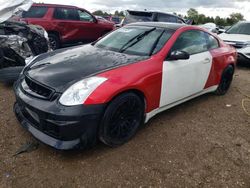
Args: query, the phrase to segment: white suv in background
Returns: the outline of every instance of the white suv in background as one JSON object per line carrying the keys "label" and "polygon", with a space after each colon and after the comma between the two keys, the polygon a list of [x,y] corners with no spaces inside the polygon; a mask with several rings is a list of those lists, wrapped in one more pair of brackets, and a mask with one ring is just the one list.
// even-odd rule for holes
{"label": "white suv in background", "polygon": [[224,33],[220,34],[219,37],[227,43],[233,46],[237,49],[238,53],[238,59],[241,63],[242,62],[250,64],[250,22],[242,21],[243,22],[238,22],[238,23],[234,25],[230,28]]}

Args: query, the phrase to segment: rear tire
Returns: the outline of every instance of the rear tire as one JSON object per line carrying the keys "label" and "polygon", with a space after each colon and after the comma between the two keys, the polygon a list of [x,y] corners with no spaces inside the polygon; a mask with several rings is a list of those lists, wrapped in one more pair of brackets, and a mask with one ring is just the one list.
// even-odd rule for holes
{"label": "rear tire", "polygon": [[48,34],[50,46],[52,50],[55,50],[60,48],[60,41],[59,37],[55,34],[51,33]]}
{"label": "rear tire", "polygon": [[216,95],[225,95],[229,89],[232,81],[233,79],[234,71],[234,67],[231,65],[229,65],[229,66],[225,68],[222,74],[220,83],[216,91],[215,92]]}
{"label": "rear tire", "polygon": [[140,126],[143,122],[144,112],[144,103],[139,96],[133,93],[124,93],[117,97],[110,103],[105,112],[99,129],[99,139],[105,144],[112,147],[118,146],[123,144],[129,141],[136,133]]}

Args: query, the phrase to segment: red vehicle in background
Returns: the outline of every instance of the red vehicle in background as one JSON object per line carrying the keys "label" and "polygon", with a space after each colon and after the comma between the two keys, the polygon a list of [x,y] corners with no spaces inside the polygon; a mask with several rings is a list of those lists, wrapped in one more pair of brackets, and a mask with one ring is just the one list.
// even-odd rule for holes
{"label": "red vehicle in background", "polygon": [[33,4],[29,11],[23,12],[22,16],[22,20],[27,22],[29,24],[33,24],[42,26],[48,33],[52,49],[57,49],[62,45],[68,43],[72,43],[83,42],[85,43],[94,41],[98,39],[98,38],[114,29],[114,24],[97,19],[91,13],[84,9],[73,6],[64,5],[46,4]]}

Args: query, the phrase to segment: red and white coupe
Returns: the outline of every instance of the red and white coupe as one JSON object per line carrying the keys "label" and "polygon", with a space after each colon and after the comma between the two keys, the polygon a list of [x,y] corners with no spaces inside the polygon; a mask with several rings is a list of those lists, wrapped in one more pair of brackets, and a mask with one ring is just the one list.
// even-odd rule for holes
{"label": "red and white coupe", "polygon": [[33,59],[25,68],[15,86],[16,102],[14,108],[17,117],[23,126],[38,139],[51,146],[63,150],[93,145],[98,139],[110,146],[117,146],[125,143],[135,135],[140,126],[158,113],[203,94],[211,92],[223,96],[228,90],[232,81],[236,62],[237,54],[234,48],[226,44],[216,36],[201,28],[179,24],[161,23],[134,23],[121,28],[107,35],[98,41],[92,44],[64,49],[41,55]]}

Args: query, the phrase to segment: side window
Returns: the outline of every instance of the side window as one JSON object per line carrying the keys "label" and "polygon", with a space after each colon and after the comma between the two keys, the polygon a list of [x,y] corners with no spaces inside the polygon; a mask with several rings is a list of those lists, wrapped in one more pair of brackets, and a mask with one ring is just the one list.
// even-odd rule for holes
{"label": "side window", "polygon": [[80,19],[76,9],[59,8],[56,8],[54,13],[54,17],[55,19],[66,20],[74,20],[79,21]]}
{"label": "side window", "polygon": [[78,10],[78,14],[79,14],[80,21],[91,22],[95,21],[94,20],[93,16],[88,13],[87,12],[82,10]]}
{"label": "side window", "polygon": [[168,30],[164,32],[158,42],[153,52],[153,54],[154,54],[160,51],[172,35],[173,33],[172,31]]}
{"label": "side window", "polygon": [[211,35],[207,33],[205,34],[207,38],[208,48],[209,50],[219,48],[220,47],[219,43],[217,39]]}
{"label": "side window", "polygon": [[24,18],[43,18],[47,12],[48,8],[48,7],[37,6],[37,7],[34,6],[30,8],[27,12],[23,12],[22,18],[23,17]]}
{"label": "side window", "polygon": [[190,55],[204,52],[208,50],[207,46],[207,42],[205,37],[205,33],[201,31],[195,30],[190,30],[192,31],[188,31],[180,35],[176,42],[175,43],[172,48],[171,51],[184,51],[190,54]]}
{"label": "side window", "polygon": [[161,22],[169,22],[176,23],[177,22],[177,18],[173,16],[165,14],[158,14],[158,21]]}

